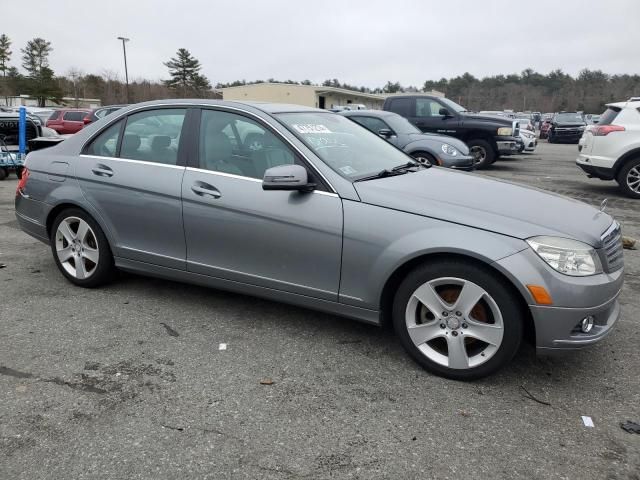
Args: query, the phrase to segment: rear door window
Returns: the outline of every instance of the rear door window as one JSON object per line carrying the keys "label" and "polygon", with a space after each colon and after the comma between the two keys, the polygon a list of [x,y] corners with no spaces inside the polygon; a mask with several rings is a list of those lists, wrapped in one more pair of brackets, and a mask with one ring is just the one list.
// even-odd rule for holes
{"label": "rear door window", "polygon": [[95,138],[85,151],[86,154],[107,157],[116,157],[118,142],[123,121],[119,121],[106,129]]}
{"label": "rear door window", "polygon": [[87,112],[78,112],[75,111],[71,112],[65,112],[63,118],[63,120],[68,121],[82,121],[83,119],[87,114]]}
{"label": "rear door window", "polygon": [[48,120],[57,120],[60,116],[60,112],[58,111],[54,111],[50,116]]}
{"label": "rear door window", "polygon": [[414,104],[413,99],[409,98],[397,98],[395,99],[391,99],[390,104],[389,110],[400,115],[404,117],[413,117],[415,112]]}
{"label": "rear door window", "polygon": [[180,109],[166,108],[168,109],[150,110],[128,116],[120,150],[120,158],[139,160],[165,164],[177,165],[178,149],[183,125],[187,109]]}

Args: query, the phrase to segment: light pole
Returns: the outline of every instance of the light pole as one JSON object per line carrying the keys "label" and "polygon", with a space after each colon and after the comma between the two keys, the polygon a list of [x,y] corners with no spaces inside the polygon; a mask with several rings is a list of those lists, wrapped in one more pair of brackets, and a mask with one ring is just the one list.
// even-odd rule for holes
{"label": "light pole", "polygon": [[127,66],[126,47],[126,43],[131,39],[124,37],[117,37],[117,39],[122,41],[123,50],[124,58],[125,73],[126,89],[126,93],[127,103],[130,103],[129,89],[128,74]]}

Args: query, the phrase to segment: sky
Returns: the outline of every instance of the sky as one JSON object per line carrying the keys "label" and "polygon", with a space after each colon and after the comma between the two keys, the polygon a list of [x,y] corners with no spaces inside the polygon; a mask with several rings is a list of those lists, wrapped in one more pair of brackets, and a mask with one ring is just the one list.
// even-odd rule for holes
{"label": "sky", "polygon": [[6,33],[13,42],[12,65],[20,67],[20,50],[30,38],[41,37],[53,43],[50,65],[57,75],[67,74],[72,69],[99,74],[107,70],[124,79],[122,43],[115,37],[128,37],[127,50],[129,78],[157,80],[169,77],[164,63],[181,47],[188,49],[202,64],[202,72],[213,84],[241,79],[311,80],[315,84],[332,77],[353,85],[382,86],[389,80],[420,87],[425,81],[460,75],[467,71],[478,77],[499,74],[518,73],[529,67],[543,74],[558,68],[574,76],[583,68],[600,69],[608,73],[640,73],[640,0],[540,0],[511,2],[494,0],[314,0],[226,0],[99,0],[1,0],[2,19],[0,33]]}

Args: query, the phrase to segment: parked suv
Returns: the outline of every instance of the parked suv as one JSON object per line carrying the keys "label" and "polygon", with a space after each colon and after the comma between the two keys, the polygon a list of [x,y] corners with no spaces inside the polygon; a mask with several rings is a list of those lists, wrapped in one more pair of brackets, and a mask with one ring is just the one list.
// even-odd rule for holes
{"label": "parked suv", "polygon": [[555,113],[551,120],[547,133],[547,139],[549,143],[557,143],[561,142],[572,143],[578,143],[579,140],[586,128],[586,123],[581,113],[573,112],[558,112],[560,113]]}
{"label": "parked suv", "polygon": [[52,113],[46,123],[46,127],[51,128],[61,134],[74,134],[81,130],[85,126],[84,118],[92,112],[88,109],[61,109]]}
{"label": "parked suv", "polygon": [[603,180],[616,180],[625,194],[633,198],[640,198],[640,100],[608,104],[607,109],[600,117],[598,124],[590,126],[583,134],[579,142],[579,155],[576,163],[590,178],[594,177]]}
{"label": "parked suv", "polygon": [[518,126],[514,120],[491,115],[485,115],[469,112],[463,107],[448,99],[429,95],[403,95],[389,97],[384,101],[383,109],[396,113],[406,118],[422,131],[442,134],[455,137],[463,141],[468,145],[476,163],[476,167],[481,169],[487,167],[498,159],[500,155],[506,155],[517,153],[518,148]]}

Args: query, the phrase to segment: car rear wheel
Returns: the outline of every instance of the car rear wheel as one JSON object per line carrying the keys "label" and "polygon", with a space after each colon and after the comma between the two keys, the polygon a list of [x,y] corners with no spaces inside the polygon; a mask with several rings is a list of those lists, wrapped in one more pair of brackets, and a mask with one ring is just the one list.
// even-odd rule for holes
{"label": "car rear wheel", "polygon": [[631,160],[624,165],[618,174],[617,181],[623,192],[628,196],[636,199],[640,198],[640,157]]}
{"label": "car rear wheel", "polygon": [[511,360],[519,348],[523,331],[523,314],[509,284],[489,271],[476,265],[456,260],[449,261],[445,260],[422,265],[407,276],[398,289],[393,306],[393,324],[403,346],[418,363],[432,373],[452,379],[469,380],[484,377],[496,371]]}
{"label": "car rear wheel", "polygon": [[439,164],[433,155],[427,152],[421,151],[417,152],[413,152],[411,155],[416,161],[422,164],[427,165],[438,166]]}
{"label": "car rear wheel", "polygon": [[487,141],[479,139],[472,140],[467,143],[471,154],[474,159],[475,167],[478,169],[482,169],[486,168],[492,164],[496,155],[492,147]]}
{"label": "car rear wheel", "polygon": [[51,231],[51,247],[55,262],[62,273],[70,282],[76,285],[89,288],[97,287],[111,280],[115,271],[113,257],[107,240],[101,228],[87,213],[79,209],[68,209],[60,213],[54,221]]}

